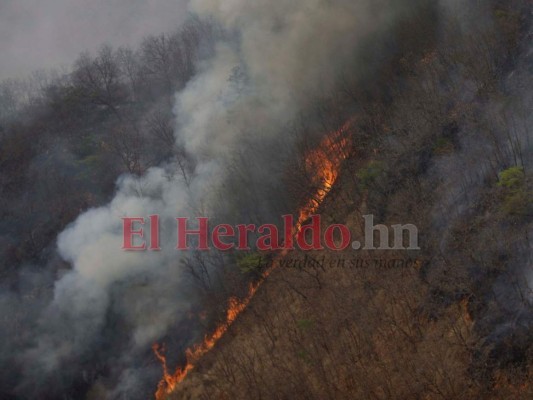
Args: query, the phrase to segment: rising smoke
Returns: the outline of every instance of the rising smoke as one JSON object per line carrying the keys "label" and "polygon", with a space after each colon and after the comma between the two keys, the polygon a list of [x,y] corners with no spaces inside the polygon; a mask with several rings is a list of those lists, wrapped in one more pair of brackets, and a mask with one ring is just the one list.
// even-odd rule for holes
{"label": "rising smoke", "polygon": [[[245,207],[255,207],[264,216],[276,215],[291,202],[282,195],[281,168],[296,139],[288,133],[289,124],[302,115],[311,115],[316,102],[335,91],[343,76],[356,76],[363,81],[373,79],[372,71],[396,48],[388,35],[397,25],[422,9],[430,11],[432,2],[420,0],[323,0],[241,1],[191,0],[190,11],[198,15],[212,17],[221,23],[227,35],[217,46],[214,56],[201,62],[197,74],[175,98],[176,138],[196,165],[190,185],[183,179],[173,161],[150,170],[142,177],[124,176],[119,180],[115,197],[108,205],[85,212],[58,237],[57,246],[60,257],[72,266],[53,285],[53,297],[38,300],[44,303],[30,334],[32,345],[18,353],[17,360],[25,367],[16,392],[23,398],[39,398],[43,392],[50,397],[96,391],[96,386],[111,398],[147,398],[153,391],[160,367],[155,364],[141,364],[152,343],[159,340],[184,319],[196,298],[181,261],[184,256],[174,250],[174,218],[178,216],[218,216],[230,213],[232,194],[225,192],[230,169],[246,169],[247,179],[259,187],[253,196],[239,198],[239,210],[248,218]],[[164,220],[162,252],[128,253],[122,251],[121,216],[149,216],[156,213]],[[90,364],[103,363],[102,369],[112,379],[94,384]],[[236,156],[251,149],[246,162]],[[71,386],[78,381],[84,382],[77,393]],[[1,305],[9,308],[12,299],[6,299]]]}

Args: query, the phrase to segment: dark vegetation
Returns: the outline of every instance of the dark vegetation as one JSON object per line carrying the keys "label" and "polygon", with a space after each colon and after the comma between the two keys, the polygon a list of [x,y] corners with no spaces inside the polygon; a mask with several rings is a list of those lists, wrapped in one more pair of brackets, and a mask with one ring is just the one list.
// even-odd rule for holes
{"label": "dark vegetation", "polygon": [[[531,110],[530,8],[521,2],[495,2],[491,9],[493,22],[464,30],[458,23],[442,27],[446,34],[436,39],[433,28],[416,19],[398,30],[396,37],[406,35],[403,47],[383,66],[376,85],[349,84],[349,80],[316,111],[326,134],[349,118],[354,121],[346,135],[353,145],[339,179],[319,211],[331,223],[347,223],[354,232],[361,232],[362,215],[372,214],[385,225],[410,222],[418,225],[424,249],[420,252],[363,252],[326,253],[326,258],[417,258],[416,267],[408,269],[311,267],[304,271],[279,268],[271,274],[245,312],[214,351],[201,360],[197,368],[170,399],[277,399],[525,399],[533,396],[533,291],[533,198]],[[306,179],[305,165],[295,163],[286,180],[302,199],[313,195],[316,188]],[[239,259],[241,271],[256,280],[257,253]],[[289,258],[323,258],[321,254],[290,254]],[[312,126],[301,126],[302,137]],[[303,144],[301,158],[308,148]]]}
{"label": "dark vegetation", "polygon": [[[302,160],[326,133],[336,130],[348,120],[353,121],[344,134],[349,139],[341,174],[320,210],[328,222],[345,223],[357,233],[363,214],[373,214],[381,224],[414,223],[419,227],[422,253],[357,253],[356,257],[417,258],[416,268],[407,270],[317,269],[309,271],[276,270],[258,292],[252,303],[213,352],[208,354],[172,398],[211,399],[521,399],[532,397],[533,318],[532,314],[533,252],[533,140],[531,130],[531,8],[525,1],[492,1],[490,21],[465,27],[455,18],[436,25],[429,9],[395,29],[394,40],[383,43],[388,58],[355,79],[347,72],[334,92],[326,94],[309,118],[302,117],[289,133],[299,139],[278,191],[290,194],[289,204],[300,205],[316,192],[316,182]],[[23,267],[37,271],[53,257],[56,236],[84,210],[106,203],[114,193],[116,178],[125,173],[141,176],[148,168],[174,159],[184,182],[189,183],[195,165],[174,137],[173,96],[194,76],[199,61],[213,52],[214,41],[224,33],[211,21],[193,20],[176,32],[147,38],[137,50],[104,46],[96,55],[82,54],[69,73],[36,74],[29,80],[3,82],[0,87],[0,274],[3,284],[18,290],[17,275]],[[224,300],[231,294],[244,294],[248,282],[261,276],[258,261],[274,256],[251,254],[242,257],[194,254],[183,262],[202,296],[202,323],[190,322],[191,328],[211,330],[226,307]],[[255,185],[242,169],[227,184],[233,214],[253,219],[261,211],[249,205]],[[76,381],[68,395],[83,393],[89,399],[105,398],[97,379],[108,372],[105,366],[88,366],[89,376]],[[8,387],[11,372],[5,366],[0,387]],[[355,257],[351,252],[329,256]],[[69,268],[59,261],[54,268]],[[371,71],[378,79],[366,80]]]}
{"label": "dark vegetation", "polygon": [[116,179],[123,173],[141,174],[150,167],[175,157],[182,168],[180,172],[186,180],[190,169],[188,161],[178,146],[174,146],[173,96],[194,75],[197,62],[211,53],[217,29],[211,22],[193,20],[172,34],[165,34],[146,38],[139,49],[102,47],[96,55],[81,54],[70,73],[36,73],[29,79],[20,81],[12,80],[0,83],[0,273],[4,276],[20,264],[43,262],[50,253],[42,252],[53,244],[58,233],[82,211],[107,201],[114,192]]}

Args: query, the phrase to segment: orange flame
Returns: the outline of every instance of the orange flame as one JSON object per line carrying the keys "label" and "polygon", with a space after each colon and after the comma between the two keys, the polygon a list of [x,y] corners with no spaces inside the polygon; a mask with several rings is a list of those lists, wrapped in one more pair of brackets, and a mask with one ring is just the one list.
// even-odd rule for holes
{"label": "orange flame", "polygon": [[[315,174],[312,178],[314,194],[300,210],[298,219],[292,235],[297,234],[306,220],[317,211],[320,205],[332,188],[337,179],[342,161],[346,159],[345,149],[348,143],[346,133],[351,124],[350,120],[338,130],[327,136],[321,142],[319,147],[309,152],[305,158],[306,171],[311,171]],[[156,400],[164,400],[168,394],[172,393],[176,388],[194,368],[198,360],[212,349],[236,319],[246,308],[261,285],[273,270],[274,262],[271,267],[265,271],[257,282],[250,284],[247,295],[242,299],[231,297],[228,301],[228,307],[225,319],[211,334],[205,336],[202,342],[186,350],[186,363],[184,367],[177,368],[173,374],[169,372],[166,358],[164,354],[164,348],[157,343],[152,346],[155,355],[162,365],[163,371],[163,377],[159,383],[155,396]],[[278,256],[283,257],[288,251],[284,251]]]}
{"label": "orange flame", "polygon": [[155,343],[152,348],[157,358],[161,363],[163,368],[163,378],[159,383],[155,396],[156,400],[162,400],[176,388],[178,384],[182,382],[190,371],[194,369],[194,366],[199,359],[213,348],[220,338],[221,339],[227,330],[236,319],[241,312],[246,308],[262,282],[269,275],[270,271],[263,273],[262,279],[254,284],[250,284],[247,296],[244,299],[240,300],[235,297],[231,297],[228,302],[228,306],[225,321],[217,327],[213,333],[205,336],[202,342],[186,350],[186,363],[184,367],[177,368],[173,374],[169,372],[165,355],[163,354],[164,348]]}
{"label": "orange flame", "polygon": [[295,234],[297,233],[305,221],[318,210],[320,205],[331,190],[338,177],[341,164],[346,158],[345,150],[348,144],[348,140],[345,135],[351,124],[351,121],[347,121],[340,129],[325,137],[321,142],[319,147],[309,152],[305,158],[305,162],[306,170],[316,174],[311,178],[315,193],[310,197],[308,201],[300,210]]}

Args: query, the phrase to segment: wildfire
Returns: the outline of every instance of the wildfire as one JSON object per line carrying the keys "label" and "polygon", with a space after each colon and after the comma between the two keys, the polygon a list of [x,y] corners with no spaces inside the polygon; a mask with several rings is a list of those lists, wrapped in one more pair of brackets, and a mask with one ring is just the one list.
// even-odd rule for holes
{"label": "wildfire", "polygon": [[317,211],[319,207],[332,188],[338,177],[341,163],[347,157],[345,152],[348,142],[345,134],[351,125],[351,121],[347,121],[340,129],[325,137],[321,142],[319,147],[309,152],[305,158],[306,170],[314,174],[311,178],[315,193],[309,197],[308,202],[300,209],[296,232],[300,229],[302,224],[313,214]]}
{"label": "wildfire", "polygon": [[258,282],[250,284],[247,296],[241,300],[235,297],[229,298],[225,321],[217,327],[213,333],[205,336],[203,342],[192,347],[186,350],[186,363],[184,367],[177,368],[173,374],[169,372],[165,355],[163,354],[164,349],[156,343],[152,348],[156,356],[162,364],[163,370],[163,378],[159,383],[155,396],[156,400],[162,400],[176,388],[178,384],[182,382],[190,371],[194,368],[195,363],[204,355],[211,350],[239,315],[247,306],[263,281],[270,273],[270,271],[266,271]]}
{"label": "wildfire", "polygon": [[[346,134],[351,122],[347,122],[343,127],[325,137],[317,148],[309,152],[305,158],[306,170],[312,172],[313,194],[308,201],[300,210],[298,219],[293,234],[297,234],[306,220],[317,211],[320,205],[332,188],[337,179],[342,161],[346,158],[345,150],[348,143]],[[250,284],[247,295],[242,299],[233,297],[228,300],[228,307],[225,319],[211,334],[205,336],[202,342],[186,350],[186,362],[185,366],[177,368],[174,373],[169,372],[166,358],[163,347],[156,343],[152,347],[155,355],[162,365],[163,371],[163,377],[159,383],[155,396],[156,400],[164,400],[167,395],[174,391],[177,386],[184,380],[188,373],[192,370],[199,359],[213,348],[240,314],[244,311],[259,288],[272,271],[273,266],[265,271],[257,282]],[[284,256],[286,251],[279,255]]]}

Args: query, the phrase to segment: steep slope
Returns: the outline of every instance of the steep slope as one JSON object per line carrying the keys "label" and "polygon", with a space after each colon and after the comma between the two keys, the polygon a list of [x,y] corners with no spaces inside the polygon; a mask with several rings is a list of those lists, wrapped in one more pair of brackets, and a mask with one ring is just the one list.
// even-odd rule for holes
{"label": "steep slope", "polygon": [[387,95],[371,97],[366,93],[352,93],[365,110],[352,116],[351,137],[355,150],[344,164],[340,177],[319,210],[326,223],[345,223],[357,234],[362,234],[363,215],[373,214],[377,224],[414,223],[419,229],[421,251],[353,251],[286,254],[286,262],[274,261],[278,265],[228,332],[169,398],[176,399],[407,399],[523,399],[533,396],[532,374],[533,325],[532,298],[533,254],[533,196],[531,116],[531,59],[528,9],[509,3],[496,5],[492,11],[496,22],[491,28],[448,36],[444,43],[419,57],[404,58],[391,70],[405,70],[402,76],[390,74]]}

